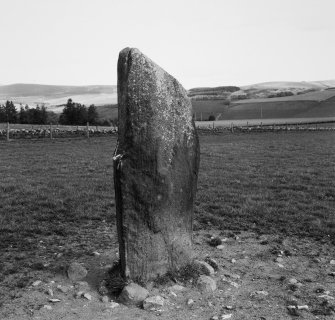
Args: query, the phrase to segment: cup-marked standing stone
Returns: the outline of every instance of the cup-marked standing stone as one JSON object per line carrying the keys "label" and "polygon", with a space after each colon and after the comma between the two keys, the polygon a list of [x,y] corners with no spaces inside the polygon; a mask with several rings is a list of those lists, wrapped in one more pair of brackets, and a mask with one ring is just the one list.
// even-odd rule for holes
{"label": "cup-marked standing stone", "polygon": [[133,48],[126,48],[120,52],[118,63],[118,84],[119,130],[118,142],[114,156],[114,179],[116,199],[117,223],[121,268],[122,275],[135,281],[146,282],[170,271],[175,271],[189,262],[192,257],[192,236],[193,210],[199,166],[199,142],[192,116],[192,106],[185,90],[179,82],[138,50]]}

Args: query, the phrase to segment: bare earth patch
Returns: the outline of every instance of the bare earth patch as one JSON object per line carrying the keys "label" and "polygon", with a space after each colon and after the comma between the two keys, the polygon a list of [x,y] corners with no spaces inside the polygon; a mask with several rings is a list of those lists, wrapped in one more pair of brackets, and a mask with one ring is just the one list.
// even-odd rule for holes
{"label": "bare earth patch", "polygon": [[[181,291],[168,289],[176,283],[157,284],[150,288],[150,295],[161,295],[164,299],[164,307],[148,311],[138,308],[115,304],[115,297],[109,297],[108,301],[102,302],[102,296],[99,292],[99,285],[117,258],[115,245],[105,250],[99,250],[100,255],[86,255],[77,260],[87,268],[88,276],[80,282],[71,282],[66,275],[66,268],[73,260],[57,258],[41,271],[33,271],[20,274],[9,275],[1,285],[1,290],[6,292],[6,298],[0,310],[0,319],[66,319],[197,319],[289,319],[293,316],[299,316],[304,319],[333,319],[335,312],[335,265],[331,264],[335,254],[333,246],[327,243],[323,243],[291,237],[287,238],[276,236],[259,235],[249,232],[235,233],[216,230],[209,226],[204,230],[194,231],[194,247],[198,258],[204,259],[208,256],[218,261],[219,269],[214,276],[217,283],[217,290],[211,294],[201,294],[193,280],[180,284],[186,288]],[[28,278],[26,285],[21,288],[11,286],[11,280],[18,277]],[[217,236],[223,239],[223,247],[217,248],[209,245],[210,236]],[[77,290],[82,290],[83,295],[76,297]],[[85,297],[85,293],[89,294],[90,300]],[[110,234],[115,234],[115,230],[110,230]]]}

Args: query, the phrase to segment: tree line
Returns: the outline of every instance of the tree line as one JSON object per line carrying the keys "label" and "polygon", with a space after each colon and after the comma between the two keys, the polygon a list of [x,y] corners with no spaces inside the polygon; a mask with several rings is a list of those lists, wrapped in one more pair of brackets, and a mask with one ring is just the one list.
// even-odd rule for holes
{"label": "tree line", "polygon": [[91,125],[102,125],[109,126],[111,123],[107,120],[100,120],[97,109],[93,104],[88,107],[82,104],[74,102],[69,98],[60,115],[58,115],[52,111],[48,111],[45,105],[40,106],[38,105],[34,108],[25,105],[24,108],[21,104],[19,111],[17,109],[12,101],[6,101],[6,103],[0,106],[0,123],[4,122],[26,124],[52,124],[73,125],[86,125],[87,121]]}

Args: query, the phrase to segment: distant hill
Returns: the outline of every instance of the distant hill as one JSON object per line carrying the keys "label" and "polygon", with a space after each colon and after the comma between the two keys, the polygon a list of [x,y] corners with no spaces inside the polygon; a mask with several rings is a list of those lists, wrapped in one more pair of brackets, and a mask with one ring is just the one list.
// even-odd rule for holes
{"label": "distant hill", "polygon": [[229,97],[232,93],[240,90],[240,88],[235,86],[223,86],[219,87],[215,87],[213,88],[208,87],[196,88],[190,89],[188,92],[189,97],[194,100],[212,100],[225,99]]}
{"label": "distant hill", "polygon": [[101,85],[79,86],[44,85],[36,84],[14,84],[10,85],[6,85],[0,86],[0,104],[7,100],[11,100],[16,104],[27,104],[31,106],[35,106],[38,104],[44,104],[50,111],[61,112],[63,103],[64,105],[70,97],[73,101],[87,105],[93,104],[98,105],[113,104],[117,102],[117,87],[114,85]]}
{"label": "distant hill", "polygon": [[[229,86],[192,88],[188,91],[197,120],[205,120],[212,114],[218,119],[239,119],[266,118],[313,117],[335,117],[335,80],[327,80],[325,81],[301,82],[267,82],[244,86]],[[34,106],[44,103],[50,111],[61,112],[66,102],[69,98],[76,102],[87,105],[96,104],[100,119],[115,119],[118,113],[117,104],[117,85],[70,86],[27,84],[13,84],[0,86],[0,103],[11,99],[16,105],[20,104]]]}
{"label": "distant hill", "polygon": [[310,92],[321,91],[331,87],[335,87],[335,80],[329,80],[325,81],[303,82],[291,82],[287,81],[277,82],[267,82],[238,87],[226,87],[204,88],[193,88],[188,91],[189,95],[192,100],[211,100],[228,99],[232,101],[250,99],[262,99],[287,97],[291,96],[304,94]]}

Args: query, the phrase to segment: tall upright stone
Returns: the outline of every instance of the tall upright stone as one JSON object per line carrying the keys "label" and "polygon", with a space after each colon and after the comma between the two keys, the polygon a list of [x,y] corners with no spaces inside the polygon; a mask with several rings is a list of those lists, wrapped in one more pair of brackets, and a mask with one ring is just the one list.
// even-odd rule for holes
{"label": "tall upright stone", "polygon": [[133,48],[126,48],[120,52],[118,63],[118,83],[119,131],[118,142],[114,156],[114,179],[116,199],[117,225],[121,266],[122,275],[135,281],[146,282],[170,271],[176,270],[188,263],[192,256],[192,240],[193,206],[196,190],[199,162],[199,142],[192,116],[192,106],[185,90],[179,82],[138,50]]}

